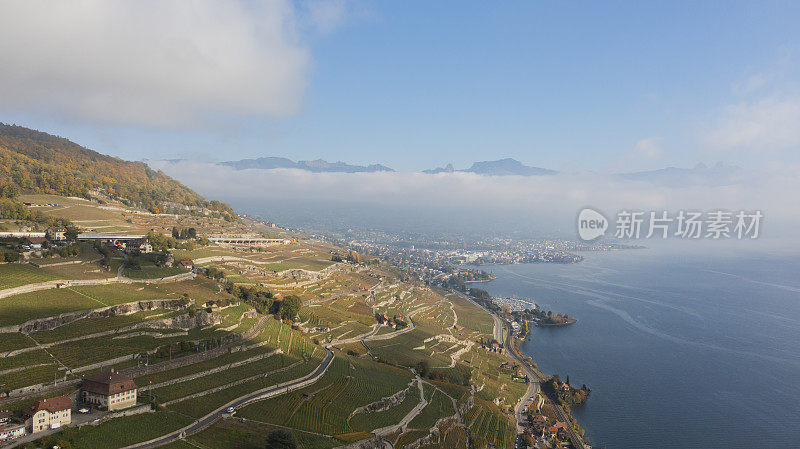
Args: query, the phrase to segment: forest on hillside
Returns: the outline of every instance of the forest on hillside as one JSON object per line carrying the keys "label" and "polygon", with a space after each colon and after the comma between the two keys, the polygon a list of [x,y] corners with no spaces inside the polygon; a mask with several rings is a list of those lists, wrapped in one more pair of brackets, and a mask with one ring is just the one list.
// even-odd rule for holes
{"label": "forest on hillside", "polygon": [[153,170],[144,163],[128,161],[98,153],[60,137],[19,126],[0,123],[0,198],[11,198],[24,193],[39,193],[90,198],[92,192],[99,192],[126,205],[142,207],[154,213],[166,212],[167,206],[163,203],[178,203],[186,206],[208,209],[227,218],[235,218],[235,213],[228,205],[218,201],[209,201],[179,182],[159,171]]}

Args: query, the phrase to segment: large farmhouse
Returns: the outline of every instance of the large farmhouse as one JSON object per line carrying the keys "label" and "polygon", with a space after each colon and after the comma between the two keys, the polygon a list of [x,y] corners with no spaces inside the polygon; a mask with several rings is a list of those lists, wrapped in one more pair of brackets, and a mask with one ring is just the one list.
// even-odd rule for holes
{"label": "large farmhouse", "polygon": [[80,397],[83,402],[91,404],[111,410],[118,410],[130,407],[136,404],[137,398],[137,387],[132,378],[115,372],[102,372],[95,375],[85,378],[81,388]]}

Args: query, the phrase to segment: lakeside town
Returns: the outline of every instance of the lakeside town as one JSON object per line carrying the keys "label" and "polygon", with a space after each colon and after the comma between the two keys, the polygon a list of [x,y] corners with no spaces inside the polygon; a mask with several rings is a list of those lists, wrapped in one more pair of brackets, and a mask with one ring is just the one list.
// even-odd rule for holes
{"label": "lakeside town", "polygon": [[329,232],[312,234],[313,236],[341,246],[350,248],[362,254],[378,257],[404,269],[412,276],[429,283],[440,284],[456,273],[470,267],[476,267],[507,264],[538,263],[550,263],[569,264],[580,263],[584,258],[577,252],[594,251],[610,251],[639,248],[640,247],[611,242],[581,242],[563,239],[538,239],[534,240],[496,237],[491,238],[437,235],[433,236],[417,233],[395,233],[383,231],[365,231],[350,229],[345,232]]}

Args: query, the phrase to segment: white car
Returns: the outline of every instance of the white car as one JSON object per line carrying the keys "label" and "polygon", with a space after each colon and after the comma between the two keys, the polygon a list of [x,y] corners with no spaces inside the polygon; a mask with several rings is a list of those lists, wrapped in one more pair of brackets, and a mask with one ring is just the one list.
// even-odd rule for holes
{"label": "white car", "polygon": [[226,413],[231,414],[235,413],[235,408],[233,407],[229,407],[226,409]]}

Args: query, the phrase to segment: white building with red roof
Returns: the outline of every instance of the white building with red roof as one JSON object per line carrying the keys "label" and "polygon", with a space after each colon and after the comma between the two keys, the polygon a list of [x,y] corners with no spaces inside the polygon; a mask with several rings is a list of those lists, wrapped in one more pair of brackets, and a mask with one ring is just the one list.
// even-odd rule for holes
{"label": "white building with red roof", "polygon": [[56,429],[71,423],[71,411],[73,404],[72,400],[66,396],[60,396],[39,401],[26,411],[26,426],[34,433],[49,429]]}
{"label": "white building with red roof", "polygon": [[91,404],[111,410],[118,410],[130,407],[136,405],[138,388],[131,377],[113,372],[102,372],[84,379],[81,387],[80,398],[83,402]]}

